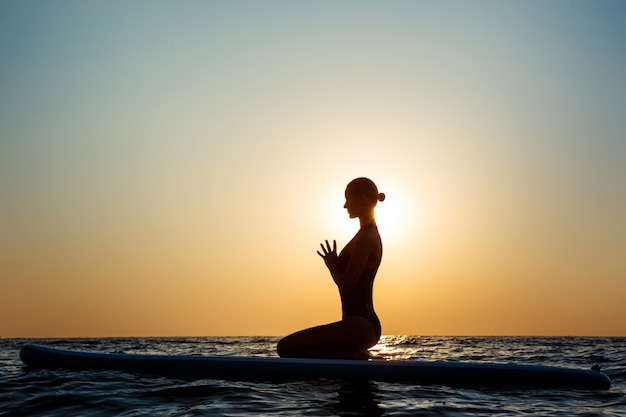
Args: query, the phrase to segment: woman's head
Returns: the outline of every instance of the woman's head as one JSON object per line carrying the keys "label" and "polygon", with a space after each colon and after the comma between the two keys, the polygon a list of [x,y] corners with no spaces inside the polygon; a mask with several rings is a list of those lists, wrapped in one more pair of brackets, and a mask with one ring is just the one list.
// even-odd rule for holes
{"label": "woman's head", "polygon": [[378,201],[385,201],[385,194],[379,192],[374,182],[367,178],[361,177],[353,180],[347,185],[345,193],[346,203],[344,207],[348,209],[351,217],[359,217],[365,212],[372,212]]}

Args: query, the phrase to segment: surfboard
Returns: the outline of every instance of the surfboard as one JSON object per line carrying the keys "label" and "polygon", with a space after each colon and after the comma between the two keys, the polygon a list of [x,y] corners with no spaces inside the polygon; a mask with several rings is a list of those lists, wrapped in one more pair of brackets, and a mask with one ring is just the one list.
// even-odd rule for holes
{"label": "surfboard", "polygon": [[28,368],[61,368],[75,370],[116,370],[135,373],[190,378],[248,379],[259,380],[292,379],[360,379],[427,384],[472,386],[570,388],[593,389],[607,389],[611,386],[609,377],[598,370],[583,370],[561,367],[514,364],[480,363],[444,361],[384,360],[355,360],[258,357],[133,354],[88,352],[62,349],[27,343],[20,351],[20,358]]}

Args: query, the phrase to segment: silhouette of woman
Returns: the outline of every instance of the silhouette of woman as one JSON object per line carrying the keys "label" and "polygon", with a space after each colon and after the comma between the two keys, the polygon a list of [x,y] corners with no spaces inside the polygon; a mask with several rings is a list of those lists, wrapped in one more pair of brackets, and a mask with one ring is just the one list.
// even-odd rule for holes
{"label": "silhouette of woman", "polygon": [[352,239],[337,256],[336,240],[332,245],[327,240],[321,246],[322,252],[317,252],[323,259],[334,281],[338,287],[342,306],[342,317],[340,321],[299,331],[280,340],[277,347],[278,354],[282,357],[334,358],[353,359],[367,359],[369,355],[367,349],[375,345],[381,336],[381,324],[374,310],[372,294],[374,279],[382,259],[382,242],[375,222],[374,209],[378,201],[384,201],[385,195],[379,192],[374,182],[366,178],[357,178],[349,183],[345,191],[346,202],[344,206],[347,210],[350,218],[360,218],[360,229]]}

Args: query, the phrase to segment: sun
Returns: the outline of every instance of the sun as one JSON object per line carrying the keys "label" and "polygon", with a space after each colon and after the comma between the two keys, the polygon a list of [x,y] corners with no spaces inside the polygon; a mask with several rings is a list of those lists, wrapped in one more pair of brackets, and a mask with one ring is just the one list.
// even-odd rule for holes
{"label": "sun", "polygon": [[401,238],[409,228],[408,225],[411,220],[408,215],[409,210],[402,195],[394,192],[394,190],[385,191],[386,197],[384,201],[377,204],[375,211],[376,220],[380,233],[384,240],[394,241]]}

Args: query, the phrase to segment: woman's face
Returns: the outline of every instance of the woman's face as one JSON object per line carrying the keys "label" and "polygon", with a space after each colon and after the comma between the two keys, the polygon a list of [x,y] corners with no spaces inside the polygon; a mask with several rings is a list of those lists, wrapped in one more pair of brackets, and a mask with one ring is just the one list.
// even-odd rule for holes
{"label": "woman's face", "polygon": [[350,193],[346,189],[345,195],[346,201],[344,207],[348,212],[350,218],[356,218],[361,216],[365,211],[367,207],[366,201],[364,196],[359,194]]}

